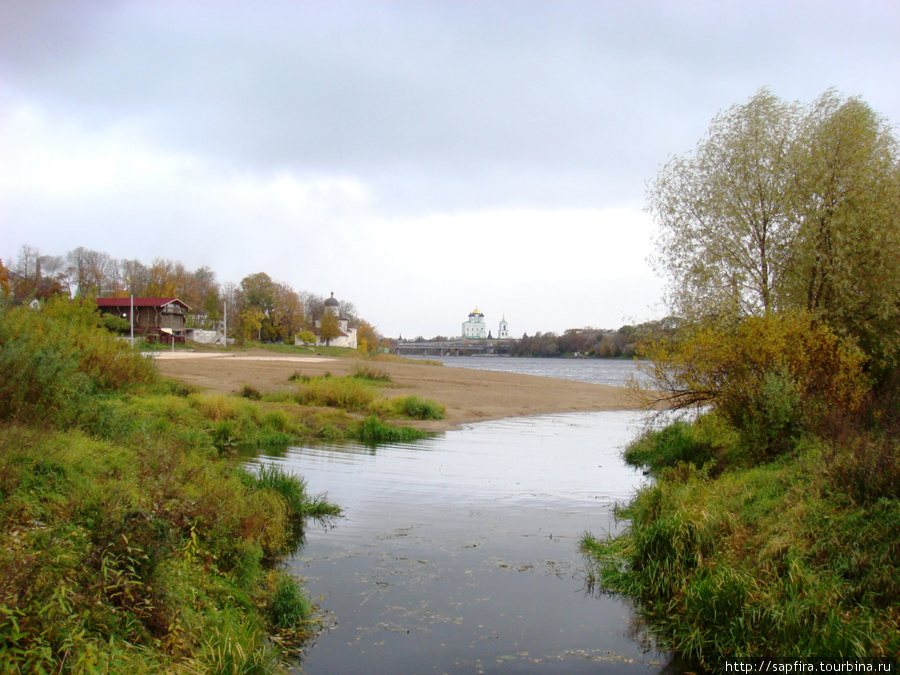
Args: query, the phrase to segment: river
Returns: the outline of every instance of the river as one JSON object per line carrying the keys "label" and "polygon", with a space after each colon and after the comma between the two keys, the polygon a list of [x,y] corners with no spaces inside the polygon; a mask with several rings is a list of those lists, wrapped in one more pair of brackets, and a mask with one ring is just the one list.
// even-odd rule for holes
{"label": "river", "polygon": [[[324,493],[346,513],[330,527],[310,526],[304,547],[290,564],[326,615],[325,628],[295,671],[315,675],[329,673],[650,673],[673,672],[672,664],[634,631],[630,607],[621,599],[591,593],[586,586],[578,543],[582,533],[615,531],[613,504],[628,499],[645,478],[622,463],[619,453],[643,423],[640,413],[603,412],[516,418],[476,424],[412,444],[379,445],[376,449],[355,443],[291,448],[279,456],[260,456],[258,461],[275,462],[306,477],[311,493]],[[544,361],[548,373],[584,364],[603,371],[601,382],[620,384],[631,361],[576,361],[564,364],[562,359],[522,359],[519,368],[536,375],[534,361]],[[475,357],[481,367],[512,369],[520,359]],[[609,369],[615,369],[620,379],[611,383]]]}

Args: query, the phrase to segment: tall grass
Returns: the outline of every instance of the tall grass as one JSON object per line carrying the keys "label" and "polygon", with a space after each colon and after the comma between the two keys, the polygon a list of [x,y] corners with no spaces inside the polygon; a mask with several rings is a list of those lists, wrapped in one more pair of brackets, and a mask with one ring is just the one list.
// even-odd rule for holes
{"label": "tall grass", "polygon": [[884,494],[866,504],[855,499],[853,484],[835,479],[844,469],[830,460],[833,451],[821,441],[798,446],[796,456],[758,466],[728,467],[713,477],[706,459],[694,464],[695,453],[680,444],[696,430],[678,428],[671,434],[654,434],[639,441],[640,452],[628,451],[653,467],[657,479],[617,514],[628,526],[620,536],[601,538],[585,535],[582,540],[592,581],[604,589],[633,597],[655,633],[673,650],[715,668],[725,657],[773,654],[795,657],[900,656],[900,614],[900,501]]}
{"label": "tall grass", "polygon": [[396,442],[411,442],[428,436],[428,433],[409,427],[399,427],[384,422],[372,414],[360,424],[356,433],[356,437],[363,442],[372,444]]}
{"label": "tall grass", "polygon": [[365,411],[378,396],[376,390],[364,381],[349,377],[340,378],[326,377],[314,377],[304,381],[298,382],[296,391],[293,397],[295,402],[301,405],[314,406],[334,407],[352,411]]}
{"label": "tall grass", "polygon": [[130,350],[124,343],[111,339],[109,333],[101,327],[99,315],[89,306],[61,300],[52,300],[36,311],[26,306],[14,307],[0,306],[0,395],[0,421],[23,423],[71,424],[76,422],[87,406],[91,396],[130,390],[155,380],[155,369],[153,363]]}
{"label": "tall grass", "polygon": [[400,414],[412,419],[429,420],[438,420],[443,419],[445,412],[444,406],[431,399],[426,399],[416,395],[394,398],[391,402],[395,410]]}
{"label": "tall grass", "polygon": [[282,410],[237,397],[200,394],[158,382],[151,362],[124,350],[95,326],[96,317],[87,307],[67,303],[51,303],[39,312],[23,308],[0,310],[0,578],[0,672],[274,672],[282,658],[266,636],[276,631],[283,646],[303,637],[310,629],[309,603],[277,564],[296,547],[305,517],[334,513],[336,507],[306,495],[302,480],[270,471],[251,481],[230,461],[219,460],[219,451],[236,443],[281,435],[286,438],[309,432],[298,419]]}

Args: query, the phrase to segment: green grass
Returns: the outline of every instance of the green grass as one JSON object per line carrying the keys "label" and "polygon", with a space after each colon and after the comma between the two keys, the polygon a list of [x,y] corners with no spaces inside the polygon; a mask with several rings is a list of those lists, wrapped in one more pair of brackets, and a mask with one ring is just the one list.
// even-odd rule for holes
{"label": "green grass", "polygon": [[65,660],[71,664],[105,663],[151,672],[188,664],[210,666],[220,655],[206,641],[215,633],[252,661],[266,652],[265,635],[299,614],[278,610],[277,624],[266,619],[285,593],[286,580],[273,584],[274,565],[297,546],[296,530],[308,516],[334,515],[337,509],[320,498],[308,497],[302,480],[273,468],[262,470],[253,481],[229,462],[214,461],[158,439],[128,447],[92,438],[78,431],[58,432],[0,426],[0,523],[0,633],[5,649],[0,651],[0,672],[52,670]]}
{"label": "green grass", "polygon": [[300,405],[313,406],[333,407],[354,412],[365,411],[380,394],[369,382],[351,377],[336,378],[328,376],[323,377],[312,377],[295,383],[296,389],[293,395],[293,400]]}
{"label": "green grass", "polygon": [[757,466],[728,466],[711,476],[706,447],[700,453],[702,467],[690,460],[698,456],[681,443],[699,430],[677,427],[674,431],[646,436],[625,454],[652,468],[657,479],[617,514],[628,526],[619,537],[597,538],[587,534],[581,539],[592,582],[603,589],[633,597],[651,629],[669,649],[714,668],[726,657],[770,655],[832,657],[899,656],[900,646],[900,501],[893,495],[878,494],[866,503],[854,498],[855,487],[845,478],[847,457],[823,442],[799,444],[793,456]]}
{"label": "green grass", "polygon": [[321,496],[308,495],[303,479],[270,465],[243,469],[234,450],[283,445],[306,438],[411,441],[427,435],[422,431],[388,424],[374,414],[428,417],[439,405],[409,397],[400,412],[381,392],[391,383],[377,366],[362,363],[351,378],[299,378],[295,392],[266,395],[247,385],[235,396],[205,393],[159,378],[153,361],[112,339],[88,304],[56,301],[36,313],[27,308],[0,308],[0,543],[0,672],[223,672],[273,673],[315,631],[311,603],[279,564],[298,547],[308,518],[334,518],[340,510]]}
{"label": "green grass", "polygon": [[371,415],[360,424],[355,435],[361,441],[372,444],[398,442],[410,442],[424,438],[430,435],[426,432],[420,431],[411,427],[401,427],[392,425],[382,421],[378,417]]}
{"label": "green grass", "polygon": [[298,547],[306,519],[334,516],[338,510],[321,497],[308,496],[302,479],[268,467],[251,476],[223,451],[236,445],[281,442],[313,434],[303,409],[230,396],[203,394],[158,379],[152,362],[111,339],[87,304],[56,302],[35,313],[26,308],[0,309],[0,359],[5,377],[0,382],[0,672],[276,672],[288,652],[315,630],[308,600],[278,565]]}
{"label": "green grass", "polygon": [[399,397],[391,400],[391,404],[397,413],[412,419],[429,420],[439,420],[444,418],[445,410],[444,406],[431,399],[425,399],[417,395],[411,395],[403,397]]}

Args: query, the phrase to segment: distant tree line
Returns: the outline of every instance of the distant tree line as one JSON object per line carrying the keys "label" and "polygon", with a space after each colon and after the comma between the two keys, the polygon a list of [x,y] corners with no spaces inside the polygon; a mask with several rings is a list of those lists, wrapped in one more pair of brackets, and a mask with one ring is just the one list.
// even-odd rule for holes
{"label": "distant tree line", "polygon": [[[0,258],[0,299],[19,301],[40,300],[59,295],[74,298],[125,297],[178,297],[191,308],[187,324],[189,328],[221,329],[227,319],[229,334],[248,339],[272,342],[292,342],[296,334],[314,332],[315,324],[324,314],[326,297],[310,292],[296,290],[286,283],[273,280],[265,271],[248,275],[236,283],[219,281],[214,270],[206,265],[191,271],[180,262],[157,257],[148,266],[137,259],[116,259],[104,252],[79,247],[63,255],[48,255],[29,245],[23,245],[14,261],[7,266]],[[339,309],[342,316],[358,329],[358,342],[362,350],[376,350],[385,343],[372,324],[360,318],[352,302],[342,301]]]}
{"label": "distant tree line", "polygon": [[616,330],[608,330],[591,328],[569,329],[560,335],[553,332],[543,333],[539,332],[532,336],[525,335],[510,345],[509,353],[513,356],[538,357],[577,357],[596,358],[633,357],[636,352],[636,346],[642,341],[665,333],[674,329],[677,322],[673,317],[634,325],[625,325]]}

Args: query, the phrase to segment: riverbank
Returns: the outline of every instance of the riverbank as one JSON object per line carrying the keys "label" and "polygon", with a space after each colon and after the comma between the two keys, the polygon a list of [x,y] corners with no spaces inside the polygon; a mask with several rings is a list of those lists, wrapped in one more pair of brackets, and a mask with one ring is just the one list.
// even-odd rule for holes
{"label": "riverbank", "polygon": [[310,601],[283,564],[303,541],[307,519],[334,517],[340,509],[306,492],[304,480],[274,467],[247,469],[233,455],[235,445],[284,444],[322,429],[308,427],[297,404],[289,414],[255,401],[212,393],[197,394],[158,377],[154,364],[111,336],[89,304],[60,299],[47,302],[38,313],[25,306],[0,308],[0,469],[0,673],[41,672],[204,672],[278,672],[318,626]]}
{"label": "riverbank", "polygon": [[[578,382],[511,373],[444,367],[422,363],[378,361],[373,364],[391,379],[385,397],[416,395],[437,401],[447,408],[443,420],[424,420],[412,422],[417,428],[428,431],[442,431],[475,422],[529,415],[592,411],[636,409],[640,406],[625,388],[599,384]],[[339,358],[310,355],[282,355],[262,350],[249,350],[241,352],[161,352],[155,355],[159,371],[164,376],[201,389],[227,394],[239,392],[245,384],[265,394],[288,390],[293,386],[288,379],[296,373],[309,377],[330,374],[336,377],[351,375],[360,361],[354,358]]]}
{"label": "riverbank", "polygon": [[641,438],[624,451],[625,462],[652,475],[655,480],[642,487],[618,515],[629,527],[615,536],[583,537],[582,548],[592,562],[591,577],[598,588],[630,598],[646,626],[665,648],[712,671],[722,671],[726,659],[775,655],[785,658],[884,659],[883,667],[900,664],[900,491],[896,480],[899,466],[894,438],[874,433],[847,435],[839,443],[807,437],[788,454],[771,460],[744,461],[738,435],[713,413],[690,423],[680,422]]}

